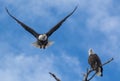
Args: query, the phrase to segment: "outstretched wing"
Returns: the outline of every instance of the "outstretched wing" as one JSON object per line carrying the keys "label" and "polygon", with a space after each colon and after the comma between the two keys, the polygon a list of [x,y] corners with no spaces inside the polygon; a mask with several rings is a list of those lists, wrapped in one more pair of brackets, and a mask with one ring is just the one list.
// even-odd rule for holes
{"label": "outstretched wing", "polygon": [[63,19],[51,29],[46,33],[48,37],[60,27],[64,21],[74,13],[77,8],[77,5],[74,10]]}
{"label": "outstretched wing", "polygon": [[18,19],[11,15],[7,8],[5,8],[7,13],[8,13],[8,15],[14,19],[16,22],[17,20],[17,24],[18,23],[26,30],[30,33],[35,37],[37,38],[39,35],[38,33],[33,30],[33,29],[26,25],[22,22],[18,20]]}

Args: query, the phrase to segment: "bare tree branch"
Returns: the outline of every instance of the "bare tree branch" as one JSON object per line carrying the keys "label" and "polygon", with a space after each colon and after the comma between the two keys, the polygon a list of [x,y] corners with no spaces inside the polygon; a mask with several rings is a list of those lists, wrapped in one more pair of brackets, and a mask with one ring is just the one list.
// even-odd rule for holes
{"label": "bare tree branch", "polygon": [[60,79],[56,77],[56,75],[50,72],[48,73],[57,81],[62,81]]}
{"label": "bare tree branch", "polygon": [[[87,67],[87,71],[84,75],[84,77],[83,81],[90,81],[96,74],[96,72],[88,79],[89,74],[95,70],[91,69],[88,69]],[[110,59],[106,62],[101,65],[102,66],[103,66],[109,63],[115,59],[112,58]]]}
{"label": "bare tree branch", "polygon": [[109,63],[113,60],[115,59],[113,58],[111,58],[111,59],[101,65],[103,66]]}
{"label": "bare tree branch", "polygon": [[95,76],[97,72],[96,72],[87,80],[89,81]]}

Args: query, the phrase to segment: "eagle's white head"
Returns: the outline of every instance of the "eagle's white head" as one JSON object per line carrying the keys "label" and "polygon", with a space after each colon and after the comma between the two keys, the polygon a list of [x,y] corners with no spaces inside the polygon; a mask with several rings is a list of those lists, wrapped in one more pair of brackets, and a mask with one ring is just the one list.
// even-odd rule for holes
{"label": "eagle's white head", "polygon": [[91,47],[88,52],[89,55],[94,54],[93,49]]}
{"label": "eagle's white head", "polygon": [[48,40],[47,39],[47,35],[46,34],[43,34],[39,35],[38,39],[42,41]]}

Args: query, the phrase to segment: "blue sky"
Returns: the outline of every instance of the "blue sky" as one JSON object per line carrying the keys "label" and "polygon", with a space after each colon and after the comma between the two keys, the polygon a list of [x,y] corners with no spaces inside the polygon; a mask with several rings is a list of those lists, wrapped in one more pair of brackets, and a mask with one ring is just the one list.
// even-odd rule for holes
{"label": "blue sky", "polygon": [[[109,58],[113,57],[115,60],[109,64],[103,67],[104,69],[103,77],[96,77],[91,81],[119,81],[120,79],[119,75],[120,71],[120,44],[119,42],[120,38],[120,33],[119,29],[120,25],[120,9],[119,0],[0,0],[0,6],[1,4],[0,11],[0,80],[3,81],[55,81],[47,72],[52,72],[56,74],[62,81],[82,81],[83,77],[83,73],[85,73],[88,66],[89,66],[87,61],[88,57],[88,49],[93,48],[95,52],[99,55],[103,63],[109,59]],[[38,32],[42,33],[46,32],[63,18],[74,9],[74,7],[79,4],[79,6],[75,13],[66,20],[61,27],[61,28],[56,31],[50,38],[50,40],[54,41],[54,44],[46,49],[45,50],[36,48],[31,44],[37,40],[31,35],[27,32],[10,17],[9,17],[4,8],[7,7],[14,16],[28,25]]]}

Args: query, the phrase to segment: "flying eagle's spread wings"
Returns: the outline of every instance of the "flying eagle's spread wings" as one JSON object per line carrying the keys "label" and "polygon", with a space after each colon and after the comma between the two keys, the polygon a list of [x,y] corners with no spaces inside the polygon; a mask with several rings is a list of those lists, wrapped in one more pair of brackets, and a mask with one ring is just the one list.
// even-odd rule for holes
{"label": "flying eagle's spread wings", "polygon": [[46,33],[48,37],[53,33],[61,26],[64,21],[74,13],[77,8],[77,5],[74,10],[63,19],[51,29]]}
{"label": "flying eagle's spread wings", "polygon": [[5,8],[7,13],[8,13],[8,15],[14,19],[16,21],[26,30],[30,33],[35,37],[38,38],[39,34],[33,30],[33,29],[26,25],[22,22],[18,20],[18,19],[11,15],[7,8]]}

